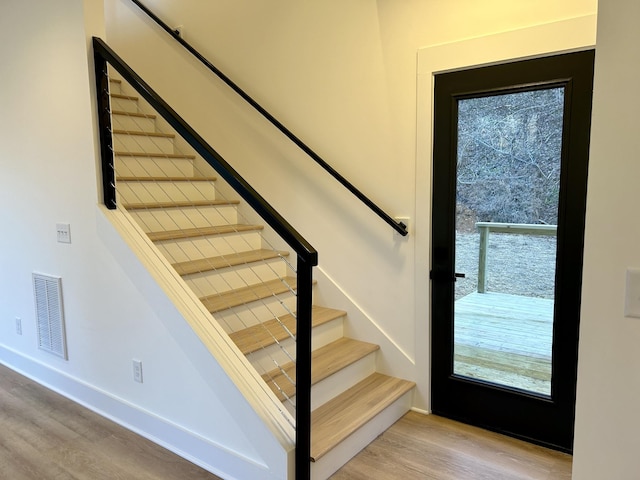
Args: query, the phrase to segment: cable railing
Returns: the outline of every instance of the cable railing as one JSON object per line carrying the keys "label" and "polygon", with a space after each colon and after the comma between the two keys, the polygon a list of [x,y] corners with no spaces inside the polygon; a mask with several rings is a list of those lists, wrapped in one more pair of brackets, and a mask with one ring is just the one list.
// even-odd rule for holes
{"label": "cable railing", "polygon": [[[312,269],[317,263],[317,251],[297,232],[209,145],[112,50],[100,38],[93,39],[100,130],[104,203],[110,209],[121,208],[127,211],[212,315],[211,321],[217,321],[229,335],[281,402],[284,419],[295,418],[296,444],[296,479],[310,479],[310,458]],[[268,241],[261,233],[265,227],[274,232],[273,240]],[[296,262],[289,259],[289,249],[296,253]],[[239,204],[238,196],[246,203]]]}
{"label": "cable railing", "polygon": [[130,0],[135,4],[155,22],[207,68],[219,78],[230,88],[265,118],[286,137],[290,140],[372,211],[402,236],[406,236],[408,232],[407,227],[402,221],[397,221],[363,193],[320,156],[241,88],[190,44],[181,37],[178,31],[174,30],[141,2],[137,0]]}

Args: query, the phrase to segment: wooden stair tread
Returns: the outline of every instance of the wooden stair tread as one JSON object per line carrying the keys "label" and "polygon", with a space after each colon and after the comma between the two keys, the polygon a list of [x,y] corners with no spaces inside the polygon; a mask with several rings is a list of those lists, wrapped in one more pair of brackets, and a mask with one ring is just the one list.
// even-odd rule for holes
{"label": "wooden stair tread", "polygon": [[150,131],[126,130],[117,129],[113,129],[112,132],[114,134],[126,135],[137,136],[142,136],[164,138],[175,138],[175,134],[162,132]]}
{"label": "wooden stair tread", "polygon": [[158,117],[154,114],[151,114],[139,112],[131,112],[120,110],[111,110],[111,114],[114,115],[118,115],[134,117],[141,118],[155,119]]}
{"label": "wooden stair tread", "polygon": [[174,208],[195,207],[216,206],[235,205],[240,203],[236,200],[187,200],[185,201],[146,202],[136,203],[129,203],[123,204],[123,207],[128,210],[153,209],[165,209]]}
{"label": "wooden stair tread", "polygon": [[315,462],[346,438],[414,387],[416,383],[405,380],[387,376],[379,373],[375,373],[318,408],[312,412],[311,460]]}
{"label": "wooden stair tread", "polygon": [[145,177],[137,176],[118,176],[115,180],[122,182],[169,182],[176,183],[185,182],[189,183],[194,182],[213,182],[217,180],[217,177],[213,176],[209,177],[193,177],[171,176],[143,176]]}
{"label": "wooden stair tread", "polygon": [[288,256],[290,252],[261,249],[224,255],[182,262],[173,264],[179,275],[186,275],[235,266]]}
{"label": "wooden stair tread", "polygon": [[285,277],[281,279],[277,279],[224,292],[207,296],[200,299],[210,313],[214,313],[255,301],[271,297],[280,294],[296,290],[298,280],[294,277]]}
{"label": "wooden stair tread", "polygon": [[232,224],[227,224],[223,225],[216,225],[204,227],[197,227],[185,229],[153,232],[146,233],[153,242],[159,241],[176,240],[183,239],[196,238],[215,235],[229,234],[262,230],[264,227],[260,225]]}
{"label": "wooden stair tread", "polygon": [[109,78],[109,81],[114,83],[121,84],[122,82],[122,80],[115,78]]}
{"label": "wooden stair tread", "polygon": [[[230,334],[231,338],[245,356],[246,355],[267,347],[285,339],[292,335],[296,335],[296,319],[293,315],[289,314],[284,316],[264,322]],[[346,312],[319,306],[312,306],[312,328],[316,327],[346,315]]]}
{"label": "wooden stair tread", "polygon": [[[312,386],[379,349],[378,345],[343,337],[312,352]],[[296,365],[292,361],[261,376],[278,397],[282,401],[295,395],[295,386],[290,379],[295,381],[296,371]]]}
{"label": "wooden stair tread", "polygon": [[120,157],[132,157],[155,158],[182,159],[187,159],[192,160],[196,158],[196,156],[191,154],[161,153],[159,152],[154,153],[152,152],[142,152],[120,151],[115,151],[113,155]]}

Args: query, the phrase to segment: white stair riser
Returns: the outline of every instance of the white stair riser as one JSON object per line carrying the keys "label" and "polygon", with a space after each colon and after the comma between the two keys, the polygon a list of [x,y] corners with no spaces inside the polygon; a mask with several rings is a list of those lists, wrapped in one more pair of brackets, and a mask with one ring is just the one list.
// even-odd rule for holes
{"label": "white stair riser", "polygon": [[214,200],[216,195],[214,182],[155,182],[151,181],[147,182],[131,182],[117,181],[117,190],[121,200],[125,203],[139,203],[175,201],[191,201]]}
{"label": "white stair riser", "polygon": [[[312,402],[311,408],[314,410],[345,391],[345,389],[363,380],[375,372],[375,359],[377,351],[374,351],[359,360],[317,383],[312,386],[311,400]],[[294,413],[295,403],[295,396],[291,401],[283,402],[287,409]]]}
{"label": "white stair riser", "polygon": [[199,297],[207,296],[253,285],[283,277],[286,275],[286,266],[282,260],[275,260],[264,263],[258,263],[240,267],[229,268],[216,271],[212,271],[188,275],[183,277],[188,285],[195,293]]}
{"label": "white stair riser", "polygon": [[186,158],[178,158],[174,159],[168,158],[136,157],[120,156],[116,156],[116,170],[119,176],[153,177],[161,176],[168,177],[174,177],[178,176],[191,177],[194,175],[194,160]]}
{"label": "white stair riser", "polygon": [[162,209],[134,210],[130,212],[145,232],[153,232],[166,231],[199,227],[206,227],[212,225],[220,225],[233,224],[237,223],[237,212],[235,206],[228,206],[199,207],[193,207]]}
{"label": "white stair riser", "polygon": [[365,379],[376,371],[376,357],[377,351],[374,351],[357,361],[314,385],[312,388],[312,411],[345,391],[346,387],[354,385]]}
{"label": "white stair riser", "polygon": [[115,151],[154,153],[161,153],[174,154],[174,138],[141,135],[125,134],[120,134],[116,133],[113,137],[113,143]]}
{"label": "white stair riser", "polygon": [[[295,359],[296,344],[294,338],[288,338],[279,342],[279,344],[274,344],[247,355],[248,359],[261,374],[274,369],[274,361],[278,364],[283,364],[289,361],[288,352]],[[312,348],[317,349],[327,344],[337,340],[343,336],[343,322],[344,316],[314,328],[312,332]]]}
{"label": "white stair riser", "polygon": [[410,410],[413,391],[409,391],[389,406],[370,421],[348,437],[339,445],[330,451],[316,462],[311,462],[311,476],[312,480],[325,480],[328,478],[376,438],[386,430]]}
{"label": "white stair riser", "polygon": [[222,311],[213,314],[226,331],[238,331],[248,327],[271,319],[281,315],[285,315],[296,311],[296,296],[290,294],[281,294],[275,297],[271,297],[245,305]]}
{"label": "white stair riser", "polygon": [[122,93],[121,82],[117,82],[111,81],[109,83],[109,92],[113,94],[120,94]]}
{"label": "white stair riser", "polygon": [[130,116],[119,114],[112,114],[112,124],[114,129],[118,129],[132,131],[137,131],[152,132],[156,131],[156,126],[155,119],[146,117]]}
{"label": "white stair riser", "polygon": [[139,113],[139,105],[137,100],[118,98],[111,97],[111,110],[116,110],[135,113]]}
{"label": "white stair riser", "polygon": [[165,256],[171,263],[175,263],[212,257],[246,251],[260,249],[262,242],[259,231],[251,231],[239,233],[220,235],[215,235],[197,238],[156,242],[156,245]]}

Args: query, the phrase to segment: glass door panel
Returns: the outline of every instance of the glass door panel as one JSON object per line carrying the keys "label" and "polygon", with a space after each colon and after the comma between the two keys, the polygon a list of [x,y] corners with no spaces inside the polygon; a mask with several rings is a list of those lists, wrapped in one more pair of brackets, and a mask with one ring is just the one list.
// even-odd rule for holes
{"label": "glass door panel", "polygon": [[557,231],[563,130],[564,86],[457,99],[457,141],[455,271],[459,273],[455,286],[454,321],[454,375],[547,396],[551,396],[551,377]]}

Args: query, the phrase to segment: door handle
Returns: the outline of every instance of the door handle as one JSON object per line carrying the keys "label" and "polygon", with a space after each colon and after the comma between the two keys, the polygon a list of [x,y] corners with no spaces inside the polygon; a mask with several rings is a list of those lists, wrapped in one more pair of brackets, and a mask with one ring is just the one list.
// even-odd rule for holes
{"label": "door handle", "polygon": [[430,270],[430,279],[436,281],[453,281],[453,282],[457,281],[457,278],[466,278],[466,273],[454,273],[452,277],[448,272],[436,271]]}

